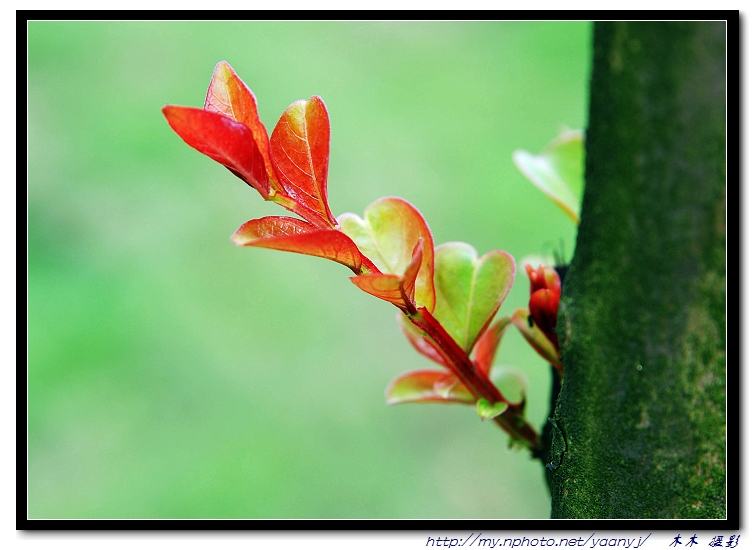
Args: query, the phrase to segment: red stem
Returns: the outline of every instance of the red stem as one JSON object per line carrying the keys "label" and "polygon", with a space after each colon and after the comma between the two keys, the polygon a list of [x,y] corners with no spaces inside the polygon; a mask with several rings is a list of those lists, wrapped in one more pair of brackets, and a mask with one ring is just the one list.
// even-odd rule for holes
{"label": "red stem", "polygon": [[[469,357],[425,307],[419,307],[414,314],[408,314],[410,321],[427,334],[435,343],[447,361],[449,367],[462,382],[478,399],[483,398],[491,403],[500,402],[508,402],[493,383],[486,376],[482,377]],[[500,415],[494,418],[495,422],[505,431],[514,438],[526,441],[530,450],[537,451],[541,447],[539,437],[534,428],[521,417],[522,408],[518,405],[509,404],[508,408]]]}

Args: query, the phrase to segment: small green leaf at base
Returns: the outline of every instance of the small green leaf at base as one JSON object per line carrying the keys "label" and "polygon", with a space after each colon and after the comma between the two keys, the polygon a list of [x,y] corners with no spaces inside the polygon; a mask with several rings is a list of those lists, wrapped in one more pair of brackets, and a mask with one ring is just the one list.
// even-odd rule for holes
{"label": "small green leaf at base", "polygon": [[477,402],[477,411],[482,420],[494,418],[503,413],[508,408],[508,404],[503,402],[497,402],[492,404],[484,398],[480,398]]}
{"label": "small green leaf at base", "polygon": [[529,448],[528,442],[524,440],[511,437],[508,442],[508,449],[524,450]]}
{"label": "small green leaf at base", "polygon": [[514,367],[499,365],[495,365],[490,372],[490,378],[494,385],[499,389],[506,400],[513,404],[523,404],[527,396],[528,383],[526,376],[518,369]]}

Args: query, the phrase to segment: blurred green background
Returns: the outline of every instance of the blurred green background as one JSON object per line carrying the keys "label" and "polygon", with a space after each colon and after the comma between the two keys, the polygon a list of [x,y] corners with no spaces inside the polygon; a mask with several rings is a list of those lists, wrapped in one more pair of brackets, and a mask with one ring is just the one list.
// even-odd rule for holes
{"label": "blurred green background", "polygon": [[[491,422],[481,422],[472,408],[450,405],[384,405],[384,388],[398,374],[431,364],[412,349],[396,326],[396,309],[357,290],[344,266],[311,257],[233,246],[228,238],[246,219],[284,213],[217,164],[188,147],[170,130],[159,109],[166,103],[201,107],[215,63],[226,59],[257,95],[261,117],[269,131],[291,101],[320,94],[328,105],[332,127],[329,191],[333,213],[357,212],[381,196],[401,195],[422,210],[437,243],[466,240],[482,253],[500,247],[518,258],[562,248],[571,256],[576,231],[565,215],[516,171],[510,156],[517,147],[539,152],[561,127],[583,128],[586,118],[590,25],[583,22],[32,22],[28,26],[28,208],[29,214],[28,515],[32,518],[542,518],[551,508],[540,464],[507,445],[507,436]],[[546,416],[549,369],[513,329],[504,339],[496,362],[519,366],[530,379],[528,419],[539,428]],[[527,306],[528,280],[521,270],[500,314]]]}

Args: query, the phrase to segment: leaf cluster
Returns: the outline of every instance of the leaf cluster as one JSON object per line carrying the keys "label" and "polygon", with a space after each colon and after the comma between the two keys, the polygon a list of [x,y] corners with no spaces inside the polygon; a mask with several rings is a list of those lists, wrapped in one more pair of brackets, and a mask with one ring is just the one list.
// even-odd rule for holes
{"label": "leaf cluster", "polygon": [[[515,441],[526,445],[534,452],[540,448],[538,433],[523,419],[527,383],[518,372],[506,367],[493,367],[496,350],[508,326],[514,324],[537,351],[558,369],[561,364],[554,329],[560,291],[559,276],[553,271],[535,270],[527,266],[532,285],[531,311],[519,309],[509,316],[493,321],[515,279],[516,261],[504,250],[494,250],[480,256],[472,245],[456,241],[435,245],[429,226],[417,208],[400,197],[384,197],[367,206],[362,216],[348,212],[335,218],[328,203],[328,165],[331,127],[325,103],[319,96],[294,102],[285,110],[270,134],[260,120],[255,95],[224,60],[215,67],[203,108],[168,105],[162,110],[170,126],[187,144],[221,164],[266,199],[275,202],[296,216],[269,216],[246,221],[230,238],[238,246],[267,248],[321,257],[343,264],[354,273],[349,279],[360,289],[399,308],[399,325],[414,348],[442,369],[423,369],[402,374],[389,385],[385,395],[389,404],[411,402],[442,402],[475,405],[481,419],[494,419]],[[519,163],[544,173],[543,163],[525,152],[518,152]],[[547,182],[558,191],[557,178]],[[565,164],[564,155],[550,154]]]}

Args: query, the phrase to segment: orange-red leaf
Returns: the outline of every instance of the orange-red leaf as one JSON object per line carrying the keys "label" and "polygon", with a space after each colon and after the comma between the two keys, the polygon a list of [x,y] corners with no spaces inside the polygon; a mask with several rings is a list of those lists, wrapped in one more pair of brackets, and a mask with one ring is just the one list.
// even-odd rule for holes
{"label": "orange-red leaf", "polygon": [[414,249],[411,261],[401,278],[397,275],[380,273],[357,276],[351,278],[352,282],[362,290],[370,294],[393,304],[405,311],[415,307],[414,299],[416,278],[422,263],[423,253],[423,240],[419,239]]}
{"label": "orange-red leaf", "polygon": [[401,329],[413,347],[421,354],[442,366],[447,366],[446,361],[438,348],[429,337],[408,319],[409,318],[399,311],[397,319]]}
{"label": "orange-red leaf", "polygon": [[412,402],[453,402],[467,404],[473,404],[477,401],[473,395],[455,375],[446,371],[432,370],[419,370],[403,374],[390,383],[386,391],[386,400],[388,404],[392,404]]}
{"label": "orange-red leaf", "polygon": [[187,144],[225,166],[248,184],[258,190],[263,197],[268,198],[269,184],[264,160],[256,144],[251,130],[243,124],[221,114],[196,108],[168,105],[163,108],[163,113],[171,127]]}
{"label": "orange-red leaf", "polygon": [[351,269],[358,274],[362,264],[362,257],[357,247],[349,237],[337,230],[321,229],[307,222],[288,217],[278,216],[271,216],[250,220],[241,226],[230,239],[238,246],[252,246],[299,253],[329,259],[347,266]]}
{"label": "orange-red leaf", "polygon": [[323,227],[336,227],[336,221],[331,212],[327,200],[327,178],[329,154],[330,126],[328,114],[323,99],[314,95],[308,100],[299,100],[290,105],[280,118],[271,135],[271,152],[273,165],[278,181],[286,195],[305,208],[295,211],[313,224]]}
{"label": "orange-red leaf", "polygon": [[254,140],[263,158],[268,176],[275,185],[275,174],[272,167],[269,136],[266,129],[260,120],[255,96],[227,62],[221,61],[216,66],[207,93],[204,108],[207,111],[219,113],[245,125],[251,131]]}
{"label": "orange-red leaf", "polygon": [[477,343],[474,348],[474,360],[478,370],[486,376],[489,374],[492,365],[499,345],[505,331],[511,323],[510,317],[503,317],[490,326],[483,334]]}
{"label": "orange-red leaf", "polygon": [[405,301],[401,294],[401,278],[396,275],[377,273],[351,277],[351,281],[362,290],[367,293],[391,303],[402,309],[406,308]]}

